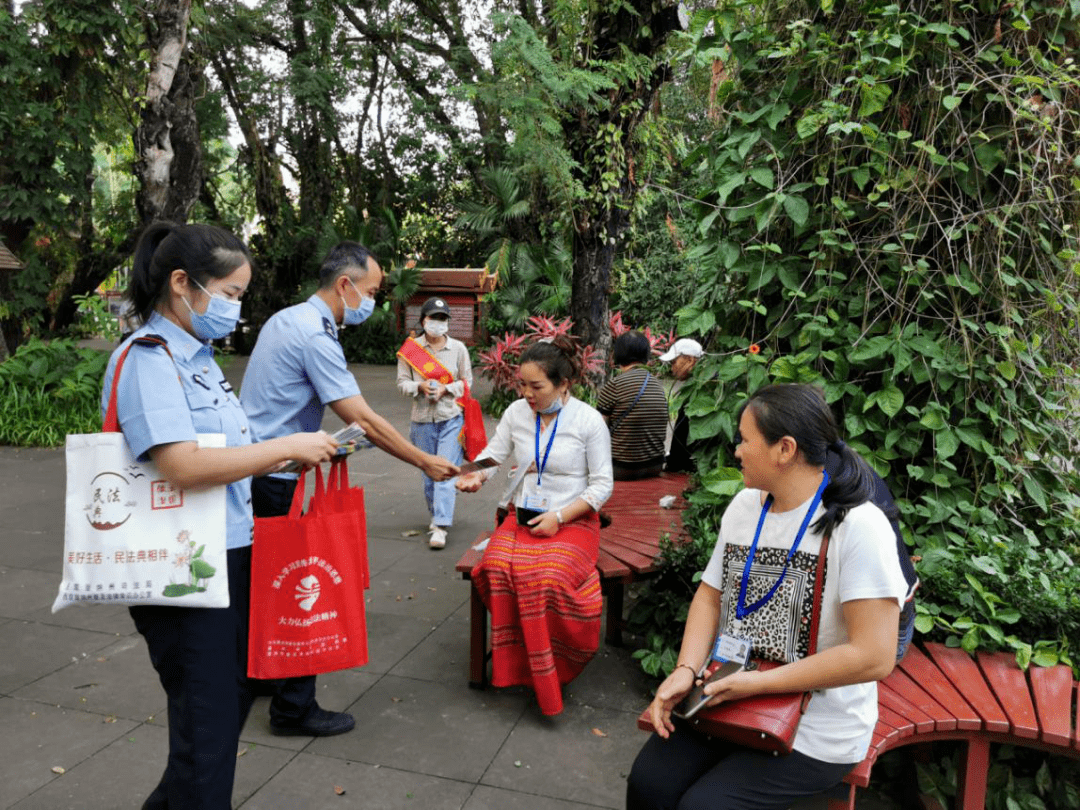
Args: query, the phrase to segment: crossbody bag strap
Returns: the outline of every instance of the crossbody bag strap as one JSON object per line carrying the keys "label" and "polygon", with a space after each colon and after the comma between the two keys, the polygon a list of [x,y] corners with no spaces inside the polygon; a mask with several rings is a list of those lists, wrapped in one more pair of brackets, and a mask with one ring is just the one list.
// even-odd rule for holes
{"label": "crossbody bag strap", "polygon": [[625,412],[619,416],[615,423],[610,426],[609,432],[614,432],[625,419],[632,411],[640,399],[644,392],[651,375],[646,369],[646,375],[637,394],[632,402]]}
{"label": "crossbody bag strap", "polygon": [[[160,336],[151,334],[133,339],[123,351],[117,361],[112,380],[110,395],[102,428],[102,432],[120,432],[117,409],[117,393],[121,370],[132,347],[136,344],[154,346],[162,346],[175,364],[175,360],[172,356],[166,340]],[[178,380],[180,379],[178,370]]]}

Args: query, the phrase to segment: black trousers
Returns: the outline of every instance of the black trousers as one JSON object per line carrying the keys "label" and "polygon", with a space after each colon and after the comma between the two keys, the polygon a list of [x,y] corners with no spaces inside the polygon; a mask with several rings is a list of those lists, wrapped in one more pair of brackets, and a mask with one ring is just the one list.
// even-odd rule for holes
{"label": "black trousers", "polygon": [[224,608],[187,608],[160,606],[136,606],[129,609],[137,629],[147,642],[150,658],[167,696],[169,744],[168,761],[161,781],[143,805],[143,810],[230,810],[240,732],[252,704],[252,695],[246,675],[250,581],[251,546],[226,552],[231,606]]}
{"label": "black trousers", "polygon": [[676,731],[665,740],[654,733],[639,753],[628,778],[626,810],[784,810],[799,799],[816,795],[838,784],[857,763],[837,764],[820,761],[797,752],[782,757],[741,748],[700,734],[676,719]]}
{"label": "black trousers", "polygon": [[[255,680],[253,687],[257,694],[271,694],[270,717],[271,723],[275,725],[287,725],[301,722],[316,705],[316,676],[299,677],[266,681]],[[256,518],[281,516],[289,512],[297,483],[297,479],[285,479],[266,476],[252,479],[252,506]]]}

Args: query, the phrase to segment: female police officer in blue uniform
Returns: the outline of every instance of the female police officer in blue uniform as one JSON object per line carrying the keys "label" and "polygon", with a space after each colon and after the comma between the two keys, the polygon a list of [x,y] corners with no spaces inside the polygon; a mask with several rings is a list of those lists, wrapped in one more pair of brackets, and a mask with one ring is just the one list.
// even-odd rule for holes
{"label": "female police officer in blue uniform", "polygon": [[[180,488],[227,484],[226,513],[230,607],[217,609],[138,606],[129,609],[168,697],[169,759],[160,783],[143,805],[144,810],[229,810],[239,736],[252,699],[245,681],[252,531],[250,476],[274,470],[291,458],[312,465],[331,458],[335,444],[323,433],[296,434],[253,445],[243,410],[213,358],[211,340],[229,335],[238,321],[240,300],[251,278],[251,260],[243,243],[230,233],[211,226],[156,223],[143,234],[136,250],[128,295],[133,312],[143,324],[113,354],[105,376],[102,404],[104,414],[116,361],[128,343],[152,335],[164,341],[169,351],[152,343],[136,343],[122,368],[116,396],[119,423],[134,456],[153,459],[168,482]],[[198,448],[197,433],[225,433],[225,448]]]}

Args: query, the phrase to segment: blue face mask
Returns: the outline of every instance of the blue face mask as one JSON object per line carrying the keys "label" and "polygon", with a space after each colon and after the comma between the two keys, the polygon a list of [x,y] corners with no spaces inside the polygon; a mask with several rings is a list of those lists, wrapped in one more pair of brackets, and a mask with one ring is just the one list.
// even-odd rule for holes
{"label": "blue face mask", "polygon": [[564,402],[560,393],[551,404],[537,413],[544,414],[551,414],[559,412],[563,408]]}
{"label": "blue face mask", "polygon": [[343,325],[347,326],[358,325],[364,322],[373,313],[375,306],[374,298],[364,297],[349,279],[350,284],[360,297],[360,305],[356,308],[350,308],[343,297],[341,297],[344,308]]}
{"label": "blue face mask", "polygon": [[190,319],[192,331],[199,339],[207,341],[227,337],[235,330],[240,316],[241,305],[239,301],[232,301],[212,293],[192,278],[191,280],[210,297],[205,313],[198,313],[185,298],[184,300],[190,312]]}

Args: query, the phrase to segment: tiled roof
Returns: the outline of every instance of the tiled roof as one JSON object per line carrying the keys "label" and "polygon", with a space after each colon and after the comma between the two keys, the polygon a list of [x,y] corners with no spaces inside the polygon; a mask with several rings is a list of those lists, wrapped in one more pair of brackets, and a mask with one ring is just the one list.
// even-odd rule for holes
{"label": "tiled roof", "polygon": [[0,243],[0,270],[15,270],[22,269],[22,264],[11,251],[6,248],[3,243]]}

